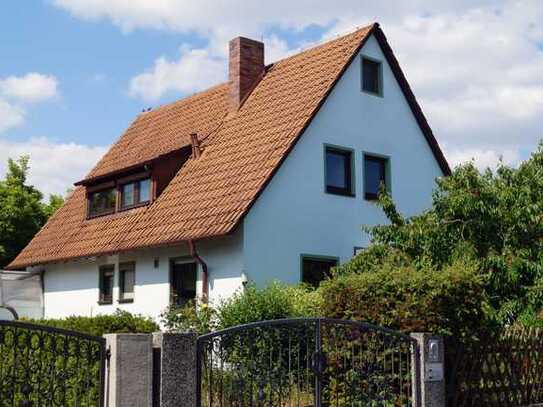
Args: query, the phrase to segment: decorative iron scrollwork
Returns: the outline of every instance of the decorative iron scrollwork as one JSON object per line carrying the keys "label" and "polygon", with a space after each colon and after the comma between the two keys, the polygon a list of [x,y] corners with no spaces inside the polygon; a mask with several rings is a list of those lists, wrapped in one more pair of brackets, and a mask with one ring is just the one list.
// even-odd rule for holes
{"label": "decorative iron scrollwork", "polygon": [[198,340],[198,405],[202,407],[267,406],[301,406],[306,407],[347,406],[397,407],[414,405],[419,396],[418,387],[413,385],[413,372],[418,372],[418,366],[412,369],[412,362],[418,363],[417,343],[409,336],[361,322],[315,318],[257,322],[202,336]]}
{"label": "decorative iron scrollwork", "polygon": [[71,406],[86,407],[103,405],[105,366],[105,339],[50,327],[11,321],[0,321],[0,402],[0,406],[40,407],[42,406],[67,407]]}

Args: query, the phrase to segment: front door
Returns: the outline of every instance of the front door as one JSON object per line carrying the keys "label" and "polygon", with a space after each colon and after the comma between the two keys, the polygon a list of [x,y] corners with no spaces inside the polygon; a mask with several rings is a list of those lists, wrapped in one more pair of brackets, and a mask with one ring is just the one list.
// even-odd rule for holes
{"label": "front door", "polygon": [[184,262],[180,260],[173,260],[171,264],[171,276],[170,280],[171,292],[171,301],[173,305],[183,306],[196,298],[197,265],[193,262]]}

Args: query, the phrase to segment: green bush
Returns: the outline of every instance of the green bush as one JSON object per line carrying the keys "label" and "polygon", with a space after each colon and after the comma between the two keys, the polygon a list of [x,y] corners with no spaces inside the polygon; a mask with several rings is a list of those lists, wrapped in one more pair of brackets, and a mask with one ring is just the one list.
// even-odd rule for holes
{"label": "green bush", "polygon": [[167,332],[195,332],[199,334],[204,334],[215,330],[217,325],[217,311],[211,306],[200,301],[193,301],[184,306],[171,306],[166,311],[161,314],[161,321]]}
{"label": "green bush", "polygon": [[158,325],[150,318],[139,315],[135,315],[123,310],[117,309],[113,315],[97,315],[92,317],[76,316],[72,316],[61,319],[23,320],[27,322],[75,331],[87,334],[98,336],[110,333],[152,333],[160,330]]}
{"label": "green bush", "polygon": [[249,285],[242,291],[238,293],[220,305],[218,311],[218,327],[221,329],[243,324],[260,321],[287,318],[305,317],[317,315],[320,307],[318,293],[308,287],[302,286],[294,286],[290,287],[280,283],[274,282],[264,288],[260,289],[253,285]]}
{"label": "green bush", "polygon": [[487,314],[489,305],[484,289],[484,279],[478,272],[476,262],[458,260],[453,264],[438,270],[429,267],[419,268],[408,266],[397,266],[392,262],[381,264],[380,268],[370,272],[341,274],[323,283],[319,290],[323,298],[322,311],[326,317],[362,320],[405,332],[428,332],[466,337],[491,327]]}
{"label": "green bush", "polygon": [[249,285],[227,300],[220,302],[214,306],[201,303],[196,304],[191,303],[184,307],[172,307],[161,315],[161,321],[168,332],[184,332],[191,331],[201,334],[216,330],[253,322],[286,318],[307,317],[320,315],[321,297],[318,292],[307,286],[289,286],[275,282],[261,289],[253,285]]}

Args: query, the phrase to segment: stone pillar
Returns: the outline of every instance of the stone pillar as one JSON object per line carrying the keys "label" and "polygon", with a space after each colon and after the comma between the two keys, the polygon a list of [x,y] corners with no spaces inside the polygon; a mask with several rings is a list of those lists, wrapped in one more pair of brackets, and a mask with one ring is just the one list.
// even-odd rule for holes
{"label": "stone pillar", "polygon": [[[444,369],[444,342],[442,337],[424,333],[412,333],[411,336],[416,340],[419,345],[419,365],[420,369],[418,375],[413,375],[415,381],[418,376],[420,383],[421,405],[416,407],[446,407],[446,393]],[[417,366],[414,362],[413,366]]]}
{"label": "stone pillar", "polygon": [[153,346],[160,349],[160,407],[176,407],[180,406],[189,407],[196,407],[197,374],[197,347],[196,345],[197,335],[193,333],[182,334],[164,333],[155,333],[153,336]]}
{"label": "stone pillar", "polygon": [[106,396],[108,403],[108,407],[152,407],[152,334],[108,334],[104,336],[106,340],[106,346],[110,349],[111,355],[110,359],[109,372],[106,383]]}

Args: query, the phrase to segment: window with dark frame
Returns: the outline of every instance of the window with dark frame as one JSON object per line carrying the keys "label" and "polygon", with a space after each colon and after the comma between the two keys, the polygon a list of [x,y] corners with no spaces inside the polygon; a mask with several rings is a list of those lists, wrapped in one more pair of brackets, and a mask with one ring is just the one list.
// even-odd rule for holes
{"label": "window with dark frame", "polygon": [[113,291],[114,269],[114,265],[108,265],[106,266],[101,266],[99,269],[99,304],[112,304],[113,300]]}
{"label": "window with dark frame", "polygon": [[93,192],[90,193],[88,197],[88,213],[89,217],[91,217],[109,214],[115,212],[116,206],[116,189],[113,187]]}
{"label": "window with dark frame", "polygon": [[330,270],[338,265],[338,260],[334,258],[302,256],[302,265],[301,276],[302,282],[310,285],[314,287],[318,287],[322,281],[329,277],[330,277]]}
{"label": "window with dark frame", "polygon": [[365,199],[373,201],[378,199],[381,185],[388,187],[387,182],[387,158],[368,155],[364,155],[364,189]]}
{"label": "window with dark frame", "polygon": [[352,177],[353,170],[352,153],[351,151],[327,146],[325,150],[325,161],[326,192],[334,194],[354,196]]}
{"label": "window with dark frame", "polygon": [[182,260],[172,260],[171,265],[170,277],[171,297],[171,304],[179,306],[183,306],[196,298],[197,265],[193,262],[185,262]]}
{"label": "window with dark frame", "polygon": [[135,274],[135,262],[128,262],[126,263],[121,263],[119,266],[119,287],[120,291],[119,296],[119,302],[133,302],[134,298]]}
{"label": "window with dark frame", "polygon": [[381,62],[376,61],[368,58],[362,57],[362,89],[367,92],[377,95],[382,95],[382,75],[381,71],[382,67]]}
{"label": "window with dark frame", "polygon": [[120,188],[121,192],[121,208],[126,209],[148,203],[150,201],[151,189],[151,182],[149,178],[143,179],[123,184]]}

